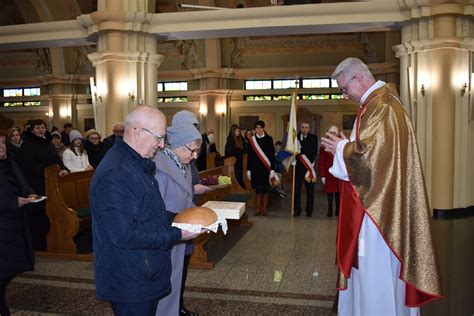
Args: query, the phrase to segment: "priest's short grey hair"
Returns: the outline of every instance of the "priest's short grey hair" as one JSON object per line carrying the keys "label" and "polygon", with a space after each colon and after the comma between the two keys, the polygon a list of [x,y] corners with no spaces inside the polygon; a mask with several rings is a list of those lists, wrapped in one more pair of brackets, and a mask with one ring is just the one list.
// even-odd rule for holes
{"label": "priest's short grey hair", "polygon": [[361,75],[370,80],[375,80],[371,72],[367,66],[363,61],[358,58],[351,57],[344,60],[338,65],[330,77],[335,80],[341,75],[347,77],[351,77],[355,75]]}

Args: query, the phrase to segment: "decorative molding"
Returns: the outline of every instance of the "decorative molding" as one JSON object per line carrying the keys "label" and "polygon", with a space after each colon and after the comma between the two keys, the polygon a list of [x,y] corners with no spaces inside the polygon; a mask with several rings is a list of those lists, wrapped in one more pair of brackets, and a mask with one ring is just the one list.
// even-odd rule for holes
{"label": "decorative molding", "polygon": [[197,53],[197,46],[195,40],[185,40],[176,42],[176,47],[183,59],[181,66],[182,69],[189,69],[200,68],[204,67],[204,62],[200,61],[199,57]]}
{"label": "decorative molding", "polygon": [[30,51],[31,52],[13,52],[1,53],[0,56],[0,67],[18,66],[31,65],[36,65],[37,61],[37,57],[35,53]]}
{"label": "decorative molding", "polygon": [[158,43],[157,46],[157,51],[158,53],[163,55],[166,57],[180,57],[181,55],[176,46],[176,42],[174,41],[175,42],[170,42]]}
{"label": "decorative molding", "polygon": [[297,36],[270,38],[271,37],[252,38],[248,38],[245,42],[245,48],[252,49],[266,47],[304,47],[320,45],[322,46],[329,45],[342,45],[357,44],[360,42],[357,34],[346,34],[342,35],[338,34],[335,34],[331,36],[322,35],[310,36]]}

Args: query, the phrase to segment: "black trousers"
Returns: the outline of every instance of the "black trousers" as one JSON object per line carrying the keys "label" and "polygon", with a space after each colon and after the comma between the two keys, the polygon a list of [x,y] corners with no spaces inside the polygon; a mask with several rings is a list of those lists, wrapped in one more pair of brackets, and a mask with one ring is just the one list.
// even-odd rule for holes
{"label": "black trousers", "polygon": [[302,209],[301,206],[301,190],[303,183],[305,184],[307,197],[306,202],[306,214],[312,214],[314,205],[314,183],[307,182],[304,178],[307,171],[303,166],[296,165],[296,170],[295,181],[294,206],[294,210],[296,214],[300,214]]}
{"label": "black trousers", "polygon": [[337,212],[339,211],[340,203],[340,197],[339,192],[332,193],[331,191],[331,193],[327,193],[328,208],[328,212],[332,212],[333,208],[333,198],[335,197],[336,210]]}
{"label": "black trousers", "polygon": [[41,202],[35,205],[28,206],[26,214],[27,214],[28,225],[31,236],[33,249],[43,251],[47,250],[47,235],[49,231],[50,227],[49,219],[46,213],[45,202]]}
{"label": "black trousers", "polygon": [[0,279],[0,316],[10,316],[10,311],[6,303],[6,289],[9,283],[12,279],[13,278],[8,278],[10,279]]}

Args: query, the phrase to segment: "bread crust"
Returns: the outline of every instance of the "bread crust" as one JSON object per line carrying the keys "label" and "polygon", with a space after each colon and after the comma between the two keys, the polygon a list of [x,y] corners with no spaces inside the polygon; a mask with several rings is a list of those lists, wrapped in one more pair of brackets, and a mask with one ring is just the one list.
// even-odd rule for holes
{"label": "bread crust", "polygon": [[176,223],[195,224],[205,226],[211,225],[217,221],[217,215],[212,209],[204,207],[194,207],[185,209],[181,212],[176,215],[173,222]]}

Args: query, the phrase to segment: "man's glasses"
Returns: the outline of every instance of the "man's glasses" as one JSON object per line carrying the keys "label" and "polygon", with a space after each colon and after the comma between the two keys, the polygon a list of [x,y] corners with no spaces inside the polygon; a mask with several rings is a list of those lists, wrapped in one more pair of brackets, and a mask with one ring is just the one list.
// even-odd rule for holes
{"label": "man's glasses", "polygon": [[201,150],[199,146],[199,148],[192,149],[190,148],[186,145],[184,145],[191,153],[192,154],[197,154],[195,155],[199,156]]}
{"label": "man's glasses", "polygon": [[166,143],[167,141],[167,136],[165,135],[163,136],[149,130],[149,129],[142,127],[138,128],[141,129],[142,129],[153,135],[158,143]]}
{"label": "man's glasses", "polygon": [[346,94],[348,91],[348,86],[352,80],[356,78],[355,74],[352,78],[351,76],[351,79],[348,80],[344,86],[340,88],[340,91],[344,94]]}

